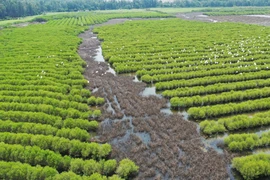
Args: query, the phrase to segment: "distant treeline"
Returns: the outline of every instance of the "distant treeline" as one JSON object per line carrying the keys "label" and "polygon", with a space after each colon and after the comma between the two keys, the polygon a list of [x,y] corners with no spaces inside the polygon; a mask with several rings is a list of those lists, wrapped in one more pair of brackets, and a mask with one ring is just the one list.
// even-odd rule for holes
{"label": "distant treeline", "polygon": [[104,10],[141,8],[164,7],[216,7],[247,6],[270,6],[270,0],[176,0],[173,2],[163,2],[160,0],[0,0],[0,19],[27,16],[41,14],[45,12],[59,12],[68,11],[91,10]]}

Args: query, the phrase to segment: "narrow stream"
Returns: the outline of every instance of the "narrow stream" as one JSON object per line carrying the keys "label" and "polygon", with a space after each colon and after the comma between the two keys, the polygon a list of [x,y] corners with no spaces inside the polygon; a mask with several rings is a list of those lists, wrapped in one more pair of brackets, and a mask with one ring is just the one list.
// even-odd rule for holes
{"label": "narrow stream", "polygon": [[[126,132],[124,136],[115,138],[109,143],[116,145],[117,145],[121,143],[128,143],[129,139],[130,141],[130,136],[133,134],[140,138],[140,139],[148,148],[148,144],[151,142],[151,138],[149,133],[145,132],[134,132],[133,117],[131,116],[126,116],[123,109],[121,107],[116,95],[113,96],[113,102],[110,102],[108,98],[107,99],[108,94],[103,90],[104,95],[105,93],[105,98],[107,105],[108,106],[106,110],[110,113],[115,114],[116,112],[112,105],[112,103],[115,103],[118,109],[122,110],[121,111],[124,115],[122,119],[106,119],[100,123],[103,127],[103,130],[110,129],[112,128],[113,123],[126,121],[129,122],[129,126],[130,128],[126,130]],[[103,57],[101,48],[99,47],[98,51],[97,52],[96,61],[101,62],[105,62],[104,58]],[[155,88],[153,89],[152,87],[151,91],[146,91],[151,93],[149,94],[146,95],[155,95]],[[111,68],[109,66],[109,70],[107,72],[111,70],[112,71],[114,75],[116,75],[115,71]],[[93,91],[93,92],[98,90],[96,87]]]}
{"label": "narrow stream", "polygon": [[[105,60],[102,53],[102,49],[100,45],[96,51],[96,56],[94,58],[95,61],[100,62],[105,62]],[[116,73],[114,69],[108,64],[108,70],[105,72],[112,73],[115,77],[116,75]]]}

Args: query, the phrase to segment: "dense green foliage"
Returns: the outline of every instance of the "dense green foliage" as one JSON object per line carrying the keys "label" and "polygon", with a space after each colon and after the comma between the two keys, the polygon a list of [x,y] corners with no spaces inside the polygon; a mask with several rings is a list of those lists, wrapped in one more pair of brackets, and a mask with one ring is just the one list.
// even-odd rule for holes
{"label": "dense green foliage", "polygon": [[173,107],[191,107],[205,105],[210,105],[224,103],[230,102],[247,100],[259,98],[268,97],[270,96],[270,90],[269,86],[261,89],[254,89],[243,91],[236,91],[224,92],[220,94],[213,94],[202,96],[197,96],[180,98],[176,97],[171,99],[170,101]]}
{"label": "dense green foliage", "polygon": [[258,154],[256,155],[252,155],[244,157],[234,158],[233,161],[233,167],[234,167],[242,174],[244,178],[248,180],[253,179],[255,179],[259,177],[266,178],[270,176],[270,155],[268,154]]}
{"label": "dense green foliage", "polygon": [[128,159],[124,159],[120,162],[119,166],[116,171],[118,175],[124,178],[128,178],[129,175],[132,174],[136,173],[138,171],[139,167],[135,165],[136,164]]}
{"label": "dense green foliage", "polygon": [[252,150],[253,148],[262,147],[266,147],[270,145],[270,131],[268,132],[262,133],[261,135],[255,134],[234,134],[230,135],[224,139],[225,144],[228,146],[231,151],[237,151],[248,150]]}
{"label": "dense green foliage", "polygon": [[206,120],[201,122],[200,125],[202,131],[207,134],[212,134],[220,132],[231,131],[239,130],[242,129],[246,129],[255,127],[259,127],[266,126],[270,124],[270,112],[266,110],[266,112],[259,113],[255,113],[255,114],[251,116],[247,115],[238,115],[226,118],[221,118],[217,120],[219,121],[211,120]]}
{"label": "dense green foliage", "polygon": [[[136,73],[139,78],[144,82],[155,85],[156,89],[162,91],[163,95],[170,98],[171,108],[178,109],[186,108],[190,119],[198,120],[211,119],[221,117],[218,121],[212,120],[205,120],[199,124],[203,132],[210,135],[216,133],[269,125],[270,124],[269,111],[265,112],[257,112],[261,111],[270,110],[269,88],[270,86],[269,75],[269,54],[268,50],[269,36],[270,28],[250,25],[227,23],[211,23],[191,22],[174,19],[168,20],[146,21],[127,22],[120,25],[100,27],[94,29],[99,38],[103,40],[102,45],[104,57],[115,69],[117,73]],[[269,136],[267,133],[260,136],[252,134],[231,136],[225,140],[231,150],[238,151],[255,148],[264,147],[269,145]],[[248,115],[241,115],[244,113],[253,113],[257,113],[252,118]],[[246,178],[245,172],[236,167]],[[240,138],[236,141],[233,137]]]}
{"label": "dense green foliage", "polygon": [[118,9],[125,9],[138,8],[142,8],[157,7],[157,0],[139,0],[129,1],[123,0],[119,1],[111,0],[110,1],[102,0],[98,1],[94,0],[67,0],[63,1],[55,0],[34,0],[36,1],[28,0],[23,1],[19,0],[2,0],[0,4],[0,18],[11,17],[17,17],[34,15],[43,13],[48,12],[58,12],[86,10],[95,10]]}
{"label": "dense green foliage", "polygon": [[22,133],[16,133],[3,132],[5,133],[0,133],[1,137],[0,138],[0,142],[2,142],[10,144],[20,144],[24,146],[37,146],[41,148],[42,149],[48,149],[53,151],[58,152],[63,155],[67,155],[67,154],[72,157],[80,157],[85,158],[100,159],[104,158],[110,153],[111,149],[110,145],[106,144],[102,145],[100,145],[96,143],[86,143],[76,140],[72,140],[65,138],[52,136],[52,135],[47,136],[43,135],[38,135]]}
{"label": "dense green foliage", "polygon": [[[125,23],[125,25],[110,27],[99,28],[95,29],[101,39],[104,39],[103,48],[105,59],[109,61],[115,68],[118,73],[135,72],[142,81],[155,84],[157,90],[164,90],[163,95],[167,97],[172,97],[171,102],[172,108],[185,108],[197,106],[205,106],[212,105],[209,107],[196,107],[189,110],[190,117],[196,119],[201,119],[245,112],[270,109],[267,102],[269,95],[268,88],[270,84],[269,77],[269,67],[267,60],[269,56],[267,52],[266,44],[269,38],[266,32],[270,32],[268,28],[261,28],[257,26],[228,24],[230,23],[209,24],[211,23],[186,22],[177,20],[166,21]],[[117,40],[113,38],[121,35],[122,38]],[[233,102],[245,101],[238,104]],[[258,107],[257,103],[262,103]],[[260,36],[256,35],[260,32]]]}
{"label": "dense green foliage", "polygon": [[[80,59],[77,53],[77,47],[82,41],[76,36],[86,29],[88,25],[104,22],[113,18],[136,17],[168,17],[168,15],[155,12],[143,12],[95,14],[79,12],[59,15],[44,16],[36,21],[46,20],[46,24],[39,24],[18,28],[5,28],[1,30],[0,42],[0,140],[1,160],[10,161],[17,161],[28,164],[17,164],[16,166],[29,170],[22,171],[20,177],[26,177],[29,171],[37,171],[37,177],[56,179],[64,179],[69,176],[78,179],[111,179],[128,178],[132,175],[137,173],[138,168],[132,161],[125,159],[118,164],[116,160],[108,160],[111,149],[110,145],[106,144],[89,143],[90,137],[89,131],[94,131],[98,126],[96,119],[100,117],[101,113],[98,109],[93,111],[87,105],[100,105],[104,103],[104,98],[94,97],[85,88],[89,82],[82,75],[86,63]],[[163,95],[171,98],[172,108],[188,108],[189,117],[197,120],[229,115],[237,115],[230,118],[222,118],[217,121],[204,121],[200,124],[203,131],[208,134],[258,126],[264,126],[269,124],[269,112],[263,113],[258,113],[251,118],[238,114],[270,109],[269,98],[269,79],[268,60],[269,28],[241,24],[223,23],[212,24],[208,23],[190,22],[174,19],[167,20],[162,19],[154,21],[146,21],[128,22],[120,25],[101,27],[94,30],[103,41],[102,45],[105,59],[111,63],[118,73],[135,72],[144,82],[154,83],[157,89],[164,91]],[[230,149],[240,151],[268,145],[269,134],[264,134],[260,136],[249,134],[236,137],[231,136],[226,141]],[[246,178],[269,175],[264,172],[253,172],[247,175],[245,168],[248,161],[244,161],[234,166]],[[16,179],[17,174],[8,174],[3,178]],[[42,174],[44,166],[50,166],[49,173]],[[3,167],[10,167],[9,163],[3,163]],[[257,161],[253,163],[260,165],[265,164]]]}
{"label": "dense green foliage", "polygon": [[247,7],[243,8],[235,7],[233,8],[223,8],[217,9],[219,8],[213,9],[206,9],[200,10],[206,15],[213,16],[217,16],[234,15],[255,15],[270,14],[270,9],[267,7]]}
{"label": "dense green foliage", "polygon": [[22,180],[26,180],[37,179],[43,180],[50,177],[53,177],[59,173],[54,169],[47,166],[43,167],[39,166],[31,166],[28,164],[23,164],[19,162],[10,162],[0,161],[0,179]]}
{"label": "dense green foliage", "polygon": [[30,166],[29,164],[25,164],[18,162],[10,162],[0,161],[0,177],[1,179],[20,180],[31,180],[35,179],[40,180],[64,180],[68,179],[85,180],[123,180],[117,175],[116,175],[109,177],[103,176],[98,173],[93,173],[92,175],[88,176],[81,176],[77,175],[71,171],[67,172],[64,172],[60,174],[53,168],[47,166],[43,167],[39,166]]}
{"label": "dense green foliage", "polygon": [[[110,158],[111,148],[110,144],[100,144],[90,141],[90,133],[97,129],[98,123],[95,119],[100,118],[101,111],[90,107],[104,104],[104,98],[91,96],[91,92],[85,88],[89,82],[83,76],[84,68],[86,64],[77,53],[77,47],[82,41],[76,36],[93,24],[101,23],[113,18],[136,17],[168,17],[168,15],[156,12],[139,11],[141,12],[96,14],[82,12],[59,15],[43,16],[47,23],[30,25],[26,27],[8,27],[1,29],[0,44],[0,140],[0,160],[7,161],[0,164],[4,167],[0,171],[0,179],[64,179],[69,176],[78,179],[126,179],[138,172],[138,168],[132,161],[125,159],[119,162]],[[14,174],[6,173],[6,168],[12,166],[23,169]],[[18,164],[11,164],[14,160]],[[33,173],[33,177],[29,177]]]}
{"label": "dense green foliage", "polygon": [[195,119],[199,119],[212,118],[226,115],[230,115],[248,112],[251,112],[270,109],[270,98],[261,98],[263,99],[254,100],[244,101],[240,103],[218,104],[220,105],[218,105],[201,107],[193,107],[188,110],[189,116],[190,118]]}

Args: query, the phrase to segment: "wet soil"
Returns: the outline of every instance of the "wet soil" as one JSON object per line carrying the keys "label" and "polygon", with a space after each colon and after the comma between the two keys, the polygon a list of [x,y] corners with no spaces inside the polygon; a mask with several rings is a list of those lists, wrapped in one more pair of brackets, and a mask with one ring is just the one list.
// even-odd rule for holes
{"label": "wet soil", "polygon": [[270,16],[264,15],[240,15],[222,16],[207,16],[200,12],[195,12],[191,13],[179,13],[175,16],[182,19],[190,20],[194,20],[208,22],[214,22],[212,23],[221,22],[236,22],[249,24],[253,24],[266,26],[270,26]]}
{"label": "wet soil", "polygon": [[[100,119],[100,127],[95,138],[91,141],[102,142],[109,142],[113,149],[111,157],[119,160],[123,158],[131,158],[140,168],[139,173],[134,179],[190,179],[194,180],[213,179],[229,179],[228,170],[228,165],[230,161],[230,156],[227,151],[218,152],[205,143],[199,133],[197,124],[186,120],[181,114],[176,114],[164,113],[160,110],[166,108],[167,104],[167,100],[161,97],[153,95],[144,95],[146,84],[136,80],[131,76],[120,76],[112,74],[108,71],[110,67],[108,63],[96,60],[97,51],[100,46],[100,42],[92,32],[93,26],[89,30],[79,35],[84,41],[79,47],[78,52],[82,58],[88,63],[84,74],[90,83],[88,87],[94,95],[104,97],[106,102],[102,108],[103,114]],[[115,19],[101,25],[121,23],[128,19]]]}

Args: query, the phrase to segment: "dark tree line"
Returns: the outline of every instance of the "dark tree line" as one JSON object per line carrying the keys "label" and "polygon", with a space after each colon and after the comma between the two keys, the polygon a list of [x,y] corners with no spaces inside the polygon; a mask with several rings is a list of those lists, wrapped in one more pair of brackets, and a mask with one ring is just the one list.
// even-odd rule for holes
{"label": "dark tree line", "polygon": [[27,16],[35,15],[40,14],[47,12],[75,11],[84,10],[95,10],[118,9],[146,8],[157,7],[214,7],[247,6],[269,6],[270,4],[269,0],[175,0],[172,2],[163,2],[160,0],[0,0],[0,19]]}
{"label": "dark tree line", "polygon": [[97,10],[118,9],[144,8],[157,7],[157,0],[134,0],[130,1],[124,0],[0,0],[0,19],[27,16],[41,14],[45,12],[55,12],[68,11],[91,10]]}

